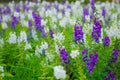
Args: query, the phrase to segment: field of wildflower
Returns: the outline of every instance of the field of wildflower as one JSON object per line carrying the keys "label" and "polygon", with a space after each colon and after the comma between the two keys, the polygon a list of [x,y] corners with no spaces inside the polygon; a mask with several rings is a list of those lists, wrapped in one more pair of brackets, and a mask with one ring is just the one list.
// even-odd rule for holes
{"label": "field of wildflower", "polygon": [[96,0],[91,0],[86,4],[83,3],[84,0],[80,0],[75,2],[70,3],[67,1],[60,3],[56,2],[48,2],[44,1],[42,2],[38,1],[34,2],[27,0],[24,2],[21,1],[17,3],[13,1],[5,4],[0,3],[0,80],[120,80],[120,4],[112,2],[93,2]]}

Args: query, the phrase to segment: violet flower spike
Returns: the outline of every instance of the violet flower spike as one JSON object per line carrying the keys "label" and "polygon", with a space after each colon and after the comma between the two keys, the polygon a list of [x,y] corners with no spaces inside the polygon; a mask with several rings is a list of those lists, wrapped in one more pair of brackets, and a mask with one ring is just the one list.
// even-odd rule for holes
{"label": "violet flower spike", "polygon": [[69,61],[68,52],[64,49],[60,49],[60,56],[62,60],[62,64],[63,64],[67,63],[68,65]]}
{"label": "violet flower spike", "polygon": [[109,46],[110,44],[110,38],[107,36],[105,36],[104,39],[104,46]]}

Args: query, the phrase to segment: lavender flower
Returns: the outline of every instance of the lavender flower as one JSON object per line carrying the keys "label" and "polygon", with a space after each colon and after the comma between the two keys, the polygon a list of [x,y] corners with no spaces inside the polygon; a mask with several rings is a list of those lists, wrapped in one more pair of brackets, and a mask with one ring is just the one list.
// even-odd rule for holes
{"label": "lavender flower", "polygon": [[44,26],[43,29],[41,29],[42,36],[45,37],[46,37],[46,33],[44,29]]}
{"label": "lavender flower", "polygon": [[105,77],[105,80],[116,80],[115,74],[111,71],[108,71],[108,75]]}
{"label": "lavender flower", "polygon": [[28,24],[30,28],[30,33],[32,36],[32,21],[30,20],[28,20]]}
{"label": "lavender flower", "polygon": [[104,7],[102,10],[102,15],[105,19],[106,13],[106,11]]}
{"label": "lavender flower", "polygon": [[36,30],[40,30],[41,24],[41,17],[34,12],[32,14],[35,21],[35,24]]}
{"label": "lavender flower", "polygon": [[83,42],[83,36],[84,34],[82,30],[82,26],[79,26],[75,25],[74,28],[74,38],[75,42],[80,42],[81,39]]}
{"label": "lavender flower", "polygon": [[85,16],[89,15],[89,12],[87,8],[84,8],[83,11],[83,15]]}
{"label": "lavender flower", "polygon": [[15,11],[19,13],[20,11],[20,7],[19,6],[21,5],[16,5],[15,7]]}
{"label": "lavender flower", "polygon": [[119,61],[118,60],[118,54],[120,51],[120,50],[113,50],[112,57],[111,55],[110,63],[115,62]]}
{"label": "lavender flower", "polygon": [[110,44],[110,38],[107,36],[105,36],[104,41],[104,46],[109,46]]}
{"label": "lavender flower", "polygon": [[94,0],[90,0],[90,2],[92,10],[92,14],[94,14],[94,2],[95,4]]}
{"label": "lavender flower", "polygon": [[69,61],[68,52],[64,49],[60,49],[60,56],[62,60],[63,65],[64,64],[67,63],[69,63]]}
{"label": "lavender flower", "polygon": [[84,8],[83,11],[83,16],[82,21],[84,24],[86,20],[85,17],[86,16],[90,15],[89,14],[89,12],[87,8]]}
{"label": "lavender flower", "polygon": [[90,74],[91,74],[94,69],[95,66],[98,61],[98,54],[97,53],[91,54],[88,56],[88,50],[86,49],[84,49],[83,53],[82,51],[83,58],[82,59],[84,63],[85,61],[86,65],[86,66]]}
{"label": "lavender flower", "polygon": [[49,30],[50,37],[53,38],[53,34],[54,34],[52,30]]}
{"label": "lavender flower", "polygon": [[85,49],[84,50],[82,53],[83,59],[82,57],[83,62],[87,62],[88,60],[88,51],[89,50]]}
{"label": "lavender flower", "polygon": [[18,22],[17,17],[13,16],[12,17],[11,25],[14,30]]}
{"label": "lavender flower", "polygon": [[96,42],[99,43],[99,39],[101,38],[101,26],[100,22],[96,20],[96,19],[95,17],[93,28],[92,34],[92,38],[95,39]]}
{"label": "lavender flower", "polygon": [[0,16],[0,24],[2,21],[2,16]]}
{"label": "lavender flower", "polygon": [[95,55],[91,54],[89,56],[90,58],[86,65],[86,67],[88,68],[90,75],[94,69],[95,66],[98,61],[98,54],[96,53],[93,54]]}

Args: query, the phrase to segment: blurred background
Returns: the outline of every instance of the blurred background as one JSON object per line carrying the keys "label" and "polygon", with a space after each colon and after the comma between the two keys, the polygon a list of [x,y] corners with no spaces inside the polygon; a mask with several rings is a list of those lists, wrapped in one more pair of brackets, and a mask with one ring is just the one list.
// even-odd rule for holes
{"label": "blurred background", "polygon": [[[13,1],[13,0],[0,0],[0,3],[7,3]],[[55,1],[62,2],[66,0],[40,0],[42,1],[46,1],[53,2]],[[114,1],[115,2],[120,0],[94,0],[97,1],[102,1],[100,2],[110,1],[108,2]],[[68,0],[66,1],[73,2],[78,1],[76,0]],[[16,2],[23,1],[27,1],[25,0],[14,0]],[[84,0],[84,3],[88,3],[90,1],[88,0]],[[34,2],[38,0],[28,0],[30,1],[34,1]]]}

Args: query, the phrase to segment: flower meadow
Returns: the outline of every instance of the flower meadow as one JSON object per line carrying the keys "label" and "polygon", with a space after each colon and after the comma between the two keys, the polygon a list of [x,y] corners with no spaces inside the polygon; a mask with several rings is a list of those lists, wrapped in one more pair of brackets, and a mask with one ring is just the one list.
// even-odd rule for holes
{"label": "flower meadow", "polygon": [[14,1],[4,4],[0,3],[0,80],[120,80],[120,4],[112,2],[95,2],[95,0],[91,0],[86,4],[83,3],[84,0],[69,3],[68,1],[60,3],[56,2],[58,1],[52,2],[48,2],[44,1],[42,2],[38,1],[34,2],[28,0],[24,2],[22,1],[16,3]]}

